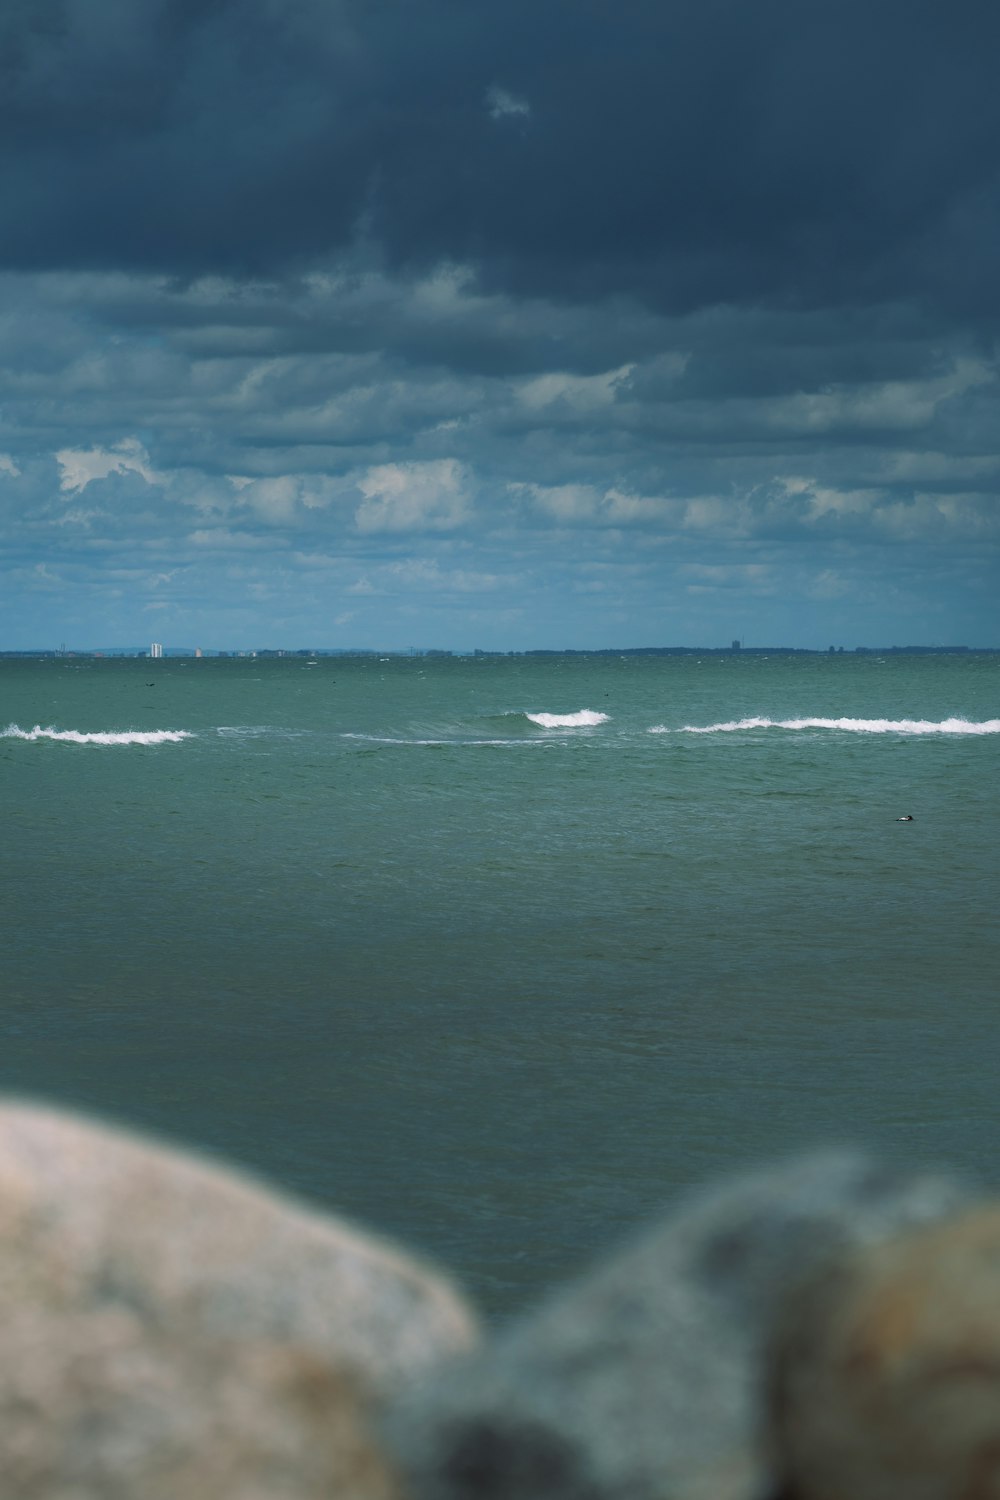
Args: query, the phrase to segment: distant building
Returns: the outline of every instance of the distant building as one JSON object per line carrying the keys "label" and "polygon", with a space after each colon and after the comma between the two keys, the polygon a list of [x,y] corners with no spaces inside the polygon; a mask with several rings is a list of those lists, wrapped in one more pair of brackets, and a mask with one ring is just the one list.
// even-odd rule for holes
{"label": "distant building", "polygon": [[163,647],[161,643],[152,643],[151,645],[149,654],[151,659],[159,659],[163,657]]}
{"label": "distant building", "polygon": [[739,651],[741,648],[741,641],[738,639],[733,639],[731,649],[734,651]]}

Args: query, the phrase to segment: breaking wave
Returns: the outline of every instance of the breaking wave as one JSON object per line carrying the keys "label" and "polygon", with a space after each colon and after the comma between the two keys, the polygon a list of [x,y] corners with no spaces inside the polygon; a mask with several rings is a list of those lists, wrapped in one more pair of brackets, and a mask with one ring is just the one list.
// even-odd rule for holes
{"label": "breaking wave", "polygon": [[135,745],[151,746],[166,743],[175,743],[193,737],[190,732],[177,730],[142,731],[108,731],[86,732],[75,730],[62,730],[36,725],[30,730],[24,730],[14,723],[0,733],[0,737],[28,741],[49,740],[68,743],[106,746]]}
{"label": "breaking wave", "polygon": [[727,721],[704,726],[685,725],[673,731],[666,725],[652,726],[650,733],[680,733],[703,734],[729,733],[761,729],[805,730],[812,729],[836,730],[864,734],[937,735],[984,735],[1000,733],[1000,718],[974,722],[957,716],[938,721],[910,719],[877,719],[808,717],[778,720],[765,717],[748,717],[739,720]]}
{"label": "breaking wave", "polygon": [[600,725],[610,719],[608,714],[585,709],[572,714],[526,713],[525,717],[534,724],[546,729],[588,727]]}

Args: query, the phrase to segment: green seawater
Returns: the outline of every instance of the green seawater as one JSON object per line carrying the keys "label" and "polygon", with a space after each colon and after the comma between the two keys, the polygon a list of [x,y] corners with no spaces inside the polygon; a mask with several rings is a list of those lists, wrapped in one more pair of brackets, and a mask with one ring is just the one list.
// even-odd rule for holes
{"label": "green seawater", "polygon": [[0,779],[3,825],[0,1087],[80,1105],[245,1163],[297,1192],[343,1211],[445,1261],[496,1315],[518,1308],[692,1183],[749,1162],[823,1142],[862,1142],[895,1159],[938,1161],[993,1177],[1000,1124],[997,907],[1000,655],[449,658],[0,662]]}

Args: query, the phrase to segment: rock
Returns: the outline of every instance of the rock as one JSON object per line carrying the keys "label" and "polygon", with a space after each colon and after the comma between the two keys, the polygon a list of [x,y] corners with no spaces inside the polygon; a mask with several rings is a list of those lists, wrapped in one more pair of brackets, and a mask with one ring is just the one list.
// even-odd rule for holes
{"label": "rock", "polygon": [[220,1167],[52,1110],[15,1102],[0,1106],[0,1466],[3,1494],[21,1500],[177,1500],[347,1500],[389,1500],[397,1487],[373,1433],[372,1412],[388,1397],[475,1342],[472,1313],[447,1283],[412,1260],[352,1227],[292,1202]]}
{"label": "rock", "polygon": [[841,1257],[836,1265],[816,1275],[790,1300],[777,1335],[773,1384],[773,1423],[778,1459],[801,1500],[1000,1500],[1000,1206],[988,1205],[941,1225],[903,1233],[888,1242]]}
{"label": "rock", "polygon": [[167,1318],[157,1327],[131,1309],[69,1309],[58,1304],[11,1313],[5,1307],[0,1376],[0,1456],[4,1495],[12,1500],[245,1500],[391,1500],[399,1495],[394,1474],[372,1438],[370,1418],[352,1382],[294,1348],[266,1342],[204,1339],[182,1321],[177,1327]]}
{"label": "rock", "polygon": [[942,1178],[889,1172],[857,1156],[838,1153],[815,1156],[745,1178],[693,1199],[636,1244],[511,1328],[484,1354],[395,1406],[387,1430],[415,1500],[729,1500],[764,1500],[775,1493],[775,1472],[766,1443],[763,1373],[773,1318],[788,1285],[840,1247],[877,1241],[904,1224],[932,1221],[964,1202],[964,1189]]}

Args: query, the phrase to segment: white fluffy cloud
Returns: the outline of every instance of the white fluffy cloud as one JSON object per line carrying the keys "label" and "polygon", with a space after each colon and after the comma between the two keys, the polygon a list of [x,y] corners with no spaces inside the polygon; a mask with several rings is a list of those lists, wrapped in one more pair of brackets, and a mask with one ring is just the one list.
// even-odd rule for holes
{"label": "white fluffy cloud", "polygon": [[421,462],[415,461],[377,465],[368,469],[356,483],[364,498],[356,513],[356,524],[359,531],[368,533],[451,530],[462,526],[471,516],[470,476],[465,465],[453,458]]}
{"label": "white fluffy cloud", "polygon": [[654,523],[679,523],[683,513],[683,503],[663,497],[635,494],[613,485],[604,492],[591,484],[546,485],[519,482],[509,486],[511,493],[526,497],[537,511],[558,523],[569,526],[594,525],[603,527],[638,526]]}
{"label": "white fluffy cloud", "polygon": [[543,374],[521,383],[516,390],[517,401],[531,410],[538,411],[558,404],[581,413],[598,410],[613,405],[620,389],[625,386],[635,365],[628,363],[616,369],[590,376],[582,376],[560,371]]}
{"label": "white fluffy cloud", "polygon": [[322,475],[306,475],[293,473],[257,478],[238,475],[227,475],[240,508],[248,510],[265,524],[278,526],[293,522],[303,509],[307,511],[321,509],[328,505],[337,493],[338,485],[330,477]]}
{"label": "white fluffy cloud", "polygon": [[151,485],[162,483],[162,476],[153,469],[147,451],[137,438],[126,438],[105,449],[97,447],[86,449],[61,449],[55,456],[62,472],[60,490],[73,494],[80,493],[91,483],[114,474],[136,473]]}

